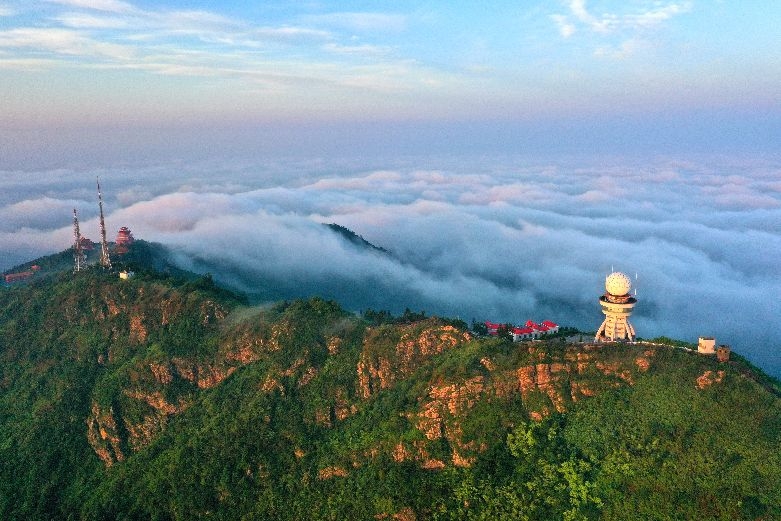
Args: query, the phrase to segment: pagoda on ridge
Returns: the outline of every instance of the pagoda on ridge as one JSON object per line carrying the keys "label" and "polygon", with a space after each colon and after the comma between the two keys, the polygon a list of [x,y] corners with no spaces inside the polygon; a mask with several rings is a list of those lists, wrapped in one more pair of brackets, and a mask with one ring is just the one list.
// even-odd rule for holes
{"label": "pagoda on ridge", "polygon": [[134,238],[130,229],[123,226],[118,231],[115,241],[115,253],[120,255],[124,254],[128,252],[130,246],[134,243]]}

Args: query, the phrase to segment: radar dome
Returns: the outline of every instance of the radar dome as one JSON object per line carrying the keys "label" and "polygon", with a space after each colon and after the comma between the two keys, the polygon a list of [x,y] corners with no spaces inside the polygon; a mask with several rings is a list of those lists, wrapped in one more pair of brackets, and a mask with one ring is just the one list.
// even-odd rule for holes
{"label": "radar dome", "polygon": [[606,277],[605,288],[608,293],[615,296],[623,296],[629,294],[631,287],[631,280],[626,274],[619,272],[615,272]]}

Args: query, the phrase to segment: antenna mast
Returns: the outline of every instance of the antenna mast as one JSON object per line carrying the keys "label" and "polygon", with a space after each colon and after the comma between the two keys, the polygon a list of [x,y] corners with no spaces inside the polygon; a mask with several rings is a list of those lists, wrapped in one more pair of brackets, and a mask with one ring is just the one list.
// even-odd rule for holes
{"label": "antenna mast", "polygon": [[82,247],[80,229],[77,215],[77,211],[74,207],[73,212],[74,244],[74,272],[79,272],[86,266],[85,257]]}
{"label": "antenna mast", "polygon": [[99,178],[97,178],[97,187],[99,203],[100,219],[101,245],[101,250],[100,265],[106,269],[111,269],[111,261],[108,246],[104,219],[102,195],[99,182]]}

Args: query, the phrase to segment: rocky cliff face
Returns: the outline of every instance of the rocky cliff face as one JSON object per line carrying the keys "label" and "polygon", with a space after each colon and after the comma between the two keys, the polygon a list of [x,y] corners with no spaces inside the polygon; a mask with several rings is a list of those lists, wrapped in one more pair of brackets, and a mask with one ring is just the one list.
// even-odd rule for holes
{"label": "rocky cliff face", "polygon": [[407,377],[417,368],[422,361],[431,356],[456,347],[471,339],[471,334],[457,330],[454,326],[440,324],[435,319],[414,324],[394,327],[386,326],[368,329],[364,338],[363,347],[357,367],[358,385],[361,397],[366,399],[383,389],[387,389],[400,379]]}
{"label": "rocky cliff face", "polygon": [[469,420],[474,408],[483,401],[500,401],[507,404],[519,402],[530,419],[539,421],[554,411],[565,412],[570,404],[609,388],[632,384],[634,374],[648,370],[655,354],[655,350],[647,350],[633,361],[624,360],[609,362],[603,360],[603,346],[569,346],[553,355],[531,344],[518,344],[515,348],[526,352],[529,363],[510,369],[499,369],[491,358],[485,357],[480,360],[485,373],[449,382],[432,383],[425,396],[421,397],[419,408],[409,414],[410,419],[428,440],[446,439],[453,450],[451,455],[452,463],[457,466],[469,466],[485,445],[464,434],[463,423]]}
{"label": "rocky cliff face", "polygon": [[[310,422],[324,429],[334,429],[370,406],[371,402],[413,376],[429,379],[403,413],[409,429],[419,438],[405,441],[386,440],[353,454],[344,465],[322,470],[320,480],[339,476],[368,458],[388,457],[398,462],[412,461],[424,469],[436,469],[451,465],[469,467],[488,445],[481,428],[486,404],[499,404],[507,413],[497,420],[504,429],[521,420],[540,420],[555,412],[565,412],[574,403],[610,389],[632,385],[637,376],[653,367],[657,348],[636,349],[632,356],[614,356],[616,348],[599,345],[548,345],[534,342],[506,345],[497,353],[485,348],[468,333],[433,318],[410,324],[365,327],[354,317],[309,327],[310,316],[283,313],[277,316],[260,313],[228,324],[229,308],[213,299],[152,287],[123,287],[117,292],[98,288],[89,296],[91,319],[109,325],[112,341],[99,362],[107,367],[122,363],[123,384],[115,388],[109,399],[94,400],[87,422],[87,440],[106,467],[125,460],[129,454],[142,450],[165,430],[171,419],[195,404],[200,392],[219,387],[241,367],[262,362],[266,368],[256,387],[258,393],[307,396],[314,392],[317,400],[304,407]],[[354,360],[354,374],[333,383],[323,373],[329,361]],[[457,371],[443,372],[426,370],[441,356],[457,357],[474,351]],[[175,355],[158,350],[168,344],[167,336],[181,330],[181,323],[190,324],[184,347],[178,347]],[[719,383],[724,374],[711,371],[701,375],[693,384],[702,389]],[[128,346],[143,354],[127,362]],[[72,316],[84,324],[87,317]]]}
{"label": "rocky cliff face", "polygon": [[[555,411],[564,412],[570,404],[609,388],[632,384],[635,374],[649,370],[656,351],[647,349],[632,359],[609,360],[600,346],[570,346],[554,351],[528,343],[512,345],[518,363],[509,368],[505,359],[482,355],[473,373],[452,378],[438,374],[417,399],[417,406],[404,413],[409,423],[422,437],[414,442],[385,443],[375,446],[344,467],[355,465],[363,458],[377,458],[381,453],[398,461],[414,461],[425,469],[438,469],[450,464],[469,467],[487,444],[463,425],[481,414],[475,407],[484,401],[516,404],[527,418],[538,421]],[[199,391],[217,387],[241,367],[263,360],[284,360],[300,333],[300,324],[285,315],[274,321],[253,318],[225,329],[221,325],[229,311],[209,300],[194,305],[178,295],[170,295],[151,308],[139,309],[124,301],[106,297],[104,306],[95,309],[98,320],[128,314],[128,341],[142,343],[149,340],[151,332],[175,323],[183,314],[197,312],[197,322],[221,331],[216,350],[211,357],[180,356],[151,360],[133,367],[131,382],[118,396],[119,412],[112,406],[95,403],[88,421],[88,439],[96,454],[108,466],[124,459],[128,453],[143,449],[164,429],[171,418],[190,407]],[[332,385],[323,405],[314,408],[312,422],[329,429],[357,414],[366,403],[411,376],[438,355],[463,348],[473,340],[470,334],[432,318],[411,324],[364,328],[354,372],[354,385]],[[313,353],[322,353],[326,359],[352,355],[343,335],[323,336],[285,363],[272,363],[257,387],[259,393],[305,391],[319,376],[323,362],[315,363]],[[433,457],[430,444],[445,441],[452,451],[446,456]],[[342,475],[342,470],[323,469],[321,479]],[[703,375],[701,386],[717,380],[717,376]],[[136,413],[123,415],[129,409]]]}
{"label": "rocky cliff face", "polygon": [[[231,303],[225,304],[196,292],[181,291],[162,284],[107,281],[100,278],[84,279],[82,288],[56,297],[52,303],[52,308],[65,309],[64,319],[94,333],[103,335],[102,345],[95,355],[95,361],[108,374],[115,375],[106,383],[97,382],[101,397],[93,400],[90,414],[86,420],[88,442],[107,467],[122,461],[131,453],[142,449],[164,430],[170,418],[185,410],[192,402],[195,390],[212,388],[220,383],[241,365],[255,359],[243,352],[244,346],[232,343],[219,352],[207,357],[199,356],[199,345],[218,333],[220,325],[230,311]],[[55,314],[48,314],[53,331],[69,331]],[[160,350],[175,343],[182,356],[173,356]]]}
{"label": "rocky cliff face", "polygon": [[125,455],[122,447],[123,443],[118,431],[117,422],[112,408],[101,410],[97,403],[93,402],[90,416],[87,419],[87,437],[89,442],[96,454],[104,463],[108,467],[125,459]]}

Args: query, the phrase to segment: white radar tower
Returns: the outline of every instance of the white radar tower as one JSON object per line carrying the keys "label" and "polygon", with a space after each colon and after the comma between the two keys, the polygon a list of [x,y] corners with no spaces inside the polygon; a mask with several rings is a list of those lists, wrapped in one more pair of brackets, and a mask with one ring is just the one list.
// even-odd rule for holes
{"label": "white radar tower", "polygon": [[636,335],[634,328],[628,320],[638,299],[630,295],[631,287],[631,279],[622,272],[613,272],[605,278],[605,293],[599,299],[600,305],[605,318],[595,337],[595,342],[604,342],[624,340],[634,341]]}

